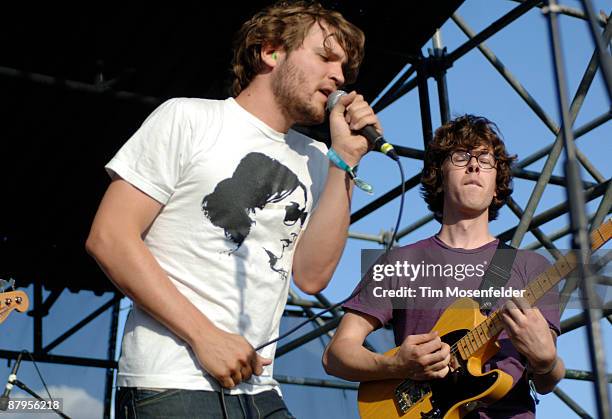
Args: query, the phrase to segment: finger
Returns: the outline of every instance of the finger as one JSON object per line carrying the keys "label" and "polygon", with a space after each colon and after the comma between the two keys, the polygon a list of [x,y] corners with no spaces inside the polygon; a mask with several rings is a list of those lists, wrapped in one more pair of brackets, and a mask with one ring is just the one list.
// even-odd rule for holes
{"label": "finger", "polygon": [[355,99],[346,107],[346,111],[350,113],[356,114],[358,112],[362,112],[366,110],[373,113],[373,111],[371,107],[368,103],[369,102],[365,101],[361,95],[357,95]]}
{"label": "finger", "polygon": [[232,374],[231,375],[231,380],[233,381],[234,385],[238,385],[239,383],[243,381],[243,378],[240,371],[237,371]]}
{"label": "finger", "polygon": [[525,312],[520,308],[512,301],[508,301],[507,304],[508,305],[515,308],[511,308],[505,312],[513,321],[517,328],[518,327],[525,326],[529,325],[529,321],[526,314],[530,314],[530,310]]}
{"label": "finger", "polygon": [[516,322],[518,321],[520,317],[524,315],[520,308],[511,300],[510,300],[505,303],[504,308],[502,311],[502,314],[506,314],[508,316]]}
{"label": "finger", "polygon": [[507,312],[509,312],[513,310],[518,310],[518,307],[514,301],[510,300],[508,300],[504,305],[504,310]]}
{"label": "finger", "polygon": [[242,377],[242,381],[245,381],[249,379],[252,375],[252,369],[250,365],[249,365],[241,368],[240,373]]}
{"label": "finger", "polygon": [[433,331],[431,332],[426,334],[422,334],[410,335],[403,341],[411,345],[417,345],[425,343],[433,340],[437,338],[438,336],[437,332]]}
{"label": "finger", "polygon": [[356,100],[346,107],[346,113],[352,116],[353,118],[361,116],[365,114],[374,114],[374,112],[367,102],[363,101],[358,101]]}
{"label": "finger", "polygon": [[509,314],[503,311],[501,313],[501,318],[505,328],[511,335],[515,335],[516,334],[518,330],[518,326],[516,322],[514,320]]}
{"label": "finger", "polygon": [[433,373],[432,374],[434,379],[444,378],[450,372],[450,368],[451,367],[447,366],[446,367],[440,370]]}
{"label": "finger", "polygon": [[436,338],[427,342],[420,344],[417,345],[417,346],[419,353],[424,354],[432,354],[436,353],[441,352],[442,346],[443,343],[439,337],[436,337]]}
{"label": "finger", "polygon": [[511,301],[523,312],[525,313],[532,308],[525,298],[521,297],[513,297]]}
{"label": "finger", "polygon": [[[440,362],[447,362],[443,365],[447,365],[450,360],[450,352],[449,347],[446,343],[441,343],[440,347],[441,349],[436,351],[432,351],[420,357],[420,360],[423,364],[428,366],[436,364]],[[420,350],[421,349],[430,343],[419,346]]]}
{"label": "finger", "polygon": [[[421,356],[419,358],[419,362],[426,371],[432,368],[432,366],[440,363],[444,363],[446,356],[439,351]],[[442,365],[448,365],[447,364]]]}
{"label": "finger", "polygon": [[378,134],[382,136],[383,132],[379,124],[378,125],[378,120],[376,116],[372,115],[372,116],[365,117],[358,120],[354,120],[349,124],[349,128],[353,131],[357,131],[361,130],[367,126],[373,126]]}
{"label": "finger", "polygon": [[352,92],[350,93],[355,93],[353,100],[346,107],[347,111],[356,110],[361,108],[368,107],[369,109],[369,104],[367,103],[362,95],[356,93],[356,92]]}
{"label": "finger", "polygon": [[426,368],[425,366],[425,371],[430,372],[435,372],[443,370],[449,366],[450,361],[450,357],[448,357],[440,361],[435,363],[427,366]]}
{"label": "finger", "polygon": [[332,110],[332,114],[333,113],[344,115],[345,112],[347,107],[352,103],[357,95],[355,91],[345,95],[342,95]]}
{"label": "finger", "polygon": [[350,120],[349,125],[352,130],[358,130],[368,125],[372,125],[376,127],[377,123],[378,123],[378,119],[375,114],[366,110],[365,112],[359,112],[358,114],[352,115]]}
{"label": "finger", "polygon": [[263,367],[271,364],[273,360],[266,358],[262,357],[258,354],[255,355],[257,356],[253,359],[252,366],[252,370],[254,374],[260,376],[263,372]]}
{"label": "finger", "polygon": [[236,385],[231,377],[226,377],[226,378],[219,380],[218,378],[219,383],[225,388],[231,388],[236,386],[234,385]]}

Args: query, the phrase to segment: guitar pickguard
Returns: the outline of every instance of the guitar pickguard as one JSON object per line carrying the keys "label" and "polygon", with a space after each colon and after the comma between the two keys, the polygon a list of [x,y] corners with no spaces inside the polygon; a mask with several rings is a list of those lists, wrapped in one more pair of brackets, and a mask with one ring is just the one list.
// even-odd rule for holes
{"label": "guitar pickguard", "polygon": [[[442,418],[454,405],[463,400],[468,400],[481,393],[494,384],[498,376],[496,372],[481,376],[473,376],[467,370],[466,365],[462,363],[459,367],[450,373],[443,379],[426,382],[407,380],[402,381],[395,390],[395,401],[399,412],[404,415],[415,405],[421,401],[427,394],[431,393],[429,400],[432,406],[430,411],[422,414],[424,418]],[[443,341],[451,346],[468,332],[468,330],[456,330],[442,337]],[[478,406],[472,403],[472,409]]]}

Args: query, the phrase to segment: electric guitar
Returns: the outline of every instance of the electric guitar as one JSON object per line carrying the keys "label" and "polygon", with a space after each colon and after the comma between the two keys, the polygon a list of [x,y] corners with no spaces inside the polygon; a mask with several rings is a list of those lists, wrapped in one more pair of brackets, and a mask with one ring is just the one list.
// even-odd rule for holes
{"label": "electric guitar", "polygon": [[29,302],[27,295],[22,291],[12,291],[10,292],[4,292],[0,293],[0,324],[4,321],[12,311],[16,309],[21,312],[25,312],[28,308]]}
{"label": "electric guitar", "polygon": [[[364,382],[360,384],[358,394],[358,407],[362,419],[435,419],[460,419],[476,408],[488,405],[504,397],[512,387],[513,380],[510,375],[498,369],[482,373],[483,365],[500,349],[496,341],[503,328],[499,310],[486,317],[481,314],[479,304],[470,298],[461,298],[446,309],[432,329],[438,332],[442,340],[451,346],[451,365],[457,366],[441,380],[421,381],[395,379]],[[523,297],[532,305],[577,266],[577,257],[575,252],[570,252],[541,274],[526,287]],[[612,237],[612,220],[608,220],[591,234],[592,250],[596,250]],[[385,353],[388,357],[394,355],[400,348],[397,347]]]}

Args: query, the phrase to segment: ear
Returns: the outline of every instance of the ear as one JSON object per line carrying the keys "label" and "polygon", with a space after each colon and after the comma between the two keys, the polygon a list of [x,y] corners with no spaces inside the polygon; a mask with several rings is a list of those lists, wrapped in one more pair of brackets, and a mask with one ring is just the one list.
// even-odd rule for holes
{"label": "ear", "polygon": [[261,53],[262,61],[268,66],[272,68],[276,67],[278,63],[282,53],[278,47],[274,47],[270,45],[262,47]]}

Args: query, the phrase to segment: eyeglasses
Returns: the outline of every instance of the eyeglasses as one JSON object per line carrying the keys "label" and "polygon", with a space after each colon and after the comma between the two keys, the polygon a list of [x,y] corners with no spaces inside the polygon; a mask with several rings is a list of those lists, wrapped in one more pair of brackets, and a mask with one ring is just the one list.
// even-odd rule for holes
{"label": "eyeglasses", "polygon": [[496,167],[496,160],[494,156],[487,151],[484,151],[477,154],[473,154],[467,151],[462,150],[458,150],[451,153],[450,158],[452,164],[458,167],[465,167],[468,165],[472,158],[476,158],[476,160],[480,168],[485,169],[492,169]]}

